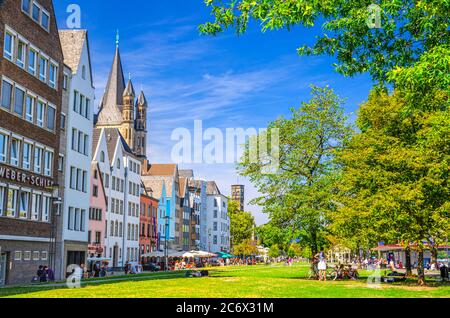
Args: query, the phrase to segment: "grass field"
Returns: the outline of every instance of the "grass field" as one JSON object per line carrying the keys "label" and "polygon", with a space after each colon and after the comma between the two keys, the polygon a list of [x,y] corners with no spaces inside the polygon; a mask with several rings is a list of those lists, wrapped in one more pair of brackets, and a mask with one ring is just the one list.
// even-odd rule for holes
{"label": "grass field", "polygon": [[210,277],[202,278],[184,278],[184,272],[145,274],[137,276],[85,282],[81,289],[67,289],[65,285],[57,286],[43,286],[4,288],[0,290],[0,297],[30,298],[317,298],[357,298],[386,297],[390,298],[427,297],[450,298],[450,285],[431,284],[426,287],[417,287],[413,281],[400,284],[383,284],[378,288],[369,287],[363,277],[358,281],[343,281],[321,282],[303,279],[308,269],[307,265],[296,264],[292,267],[286,267],[282,265],[216,268],[210,271]]}

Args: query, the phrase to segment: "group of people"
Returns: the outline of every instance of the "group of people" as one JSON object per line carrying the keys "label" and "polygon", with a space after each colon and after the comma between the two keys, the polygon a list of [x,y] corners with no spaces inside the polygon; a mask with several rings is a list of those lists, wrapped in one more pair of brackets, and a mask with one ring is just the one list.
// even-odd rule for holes
{"label": "group of people", "polygon": [[33,279],[33,281],[37,281],[41,283],[51,282],[55,280],[54,274],[53,270],[52,270],[47,266],[40,265],[36,273],[37,276]]}

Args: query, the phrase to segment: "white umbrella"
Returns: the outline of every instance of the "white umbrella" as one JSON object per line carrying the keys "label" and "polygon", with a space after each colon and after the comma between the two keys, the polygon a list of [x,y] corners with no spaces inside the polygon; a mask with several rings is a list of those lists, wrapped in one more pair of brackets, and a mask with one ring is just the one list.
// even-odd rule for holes
{"label": "white umbrella", "polygon": [[217,257],[217,255],[209,252],[201,251],[190,251],[196,256],[194,257],[204,258],[208,258]]}
{"label": "white umbrella", "polygon": [[194,258],[198,257],[193,253],[191,252],[187,252],[183,254],[182,257],[185,258]]}

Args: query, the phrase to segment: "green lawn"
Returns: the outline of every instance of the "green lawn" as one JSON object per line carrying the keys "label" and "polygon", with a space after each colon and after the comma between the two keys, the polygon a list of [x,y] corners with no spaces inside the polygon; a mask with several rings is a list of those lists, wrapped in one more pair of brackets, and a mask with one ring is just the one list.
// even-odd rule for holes
{"label": "green lawn", "polygon": [[308,269],[307,265],[297,264],[291,268],[280,265],[274,266],[263,266],[216,268],[210,272],[211,276],[206,278],[184,278],[184,272],[170,273],[144,274],[130,278],[118,278],[122,281],[114,281],[108,280],[84,283],[82,289],[66,289],[64,285],[56,287],[20,287],[0,289],[0,297],[66,298],[126,298],[130,297],[145,298],[201,298],[205,297],[218,298],[292,298],[331,297],[354,298],[381,297],[450,297],[450,285],[443,285],[433,284],[427,287],[417,287],[414,282],[398,284],[382,284],[380,288],[371,288],[366,283],[366,279],[355,281],[320,282],[303,279],[305,273]]}

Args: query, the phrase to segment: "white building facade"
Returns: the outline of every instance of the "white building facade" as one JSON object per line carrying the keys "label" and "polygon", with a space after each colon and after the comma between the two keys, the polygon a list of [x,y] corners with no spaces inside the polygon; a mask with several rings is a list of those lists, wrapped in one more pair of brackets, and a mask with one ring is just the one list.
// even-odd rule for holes
{"label": "white building facade", "polygon": [[208,182],[206,191],[207,195],[206,214],[206,219],[207,229],[206,234],[207,250],[214,253],[221,252],[230,252],[230,219],[228,215],[228,203],[229,199],[221,193],[215,182]]}
{"label": "white building facade", "polygon": [[111,259],[111,263],[113,267],[123,267],[127,261],[134,262],[138,261],[139,257],[139,231],[140,201],[140,186],[141,182],[140,175],[141,163],[139,159],[133,155],[117,128],[109,129],[94,129],[94,139],[96,143],[93,160],[98,163],[104,184],[108,204],[105,223],[106,231],[104,257]]}
{"label": "white building facade", "polygon": [[86,262],[87,254],[90,189],[91,156],[93,127],[93,111],[92,106],[95,96],[95,90],[93,83],[88,36],[87,31],[83,30],[59,30],[65,61],[73,73],[64,75],[64,87],[68,95],[68,105],[66,114],[62,114],[67,138],[65,148],[65,153],[60,153],[60,165],[64,173],[64,203],[62,207],[62,242],[61,246],[64,264],[61,264],[63,269],[72,264],[80,265]]}

